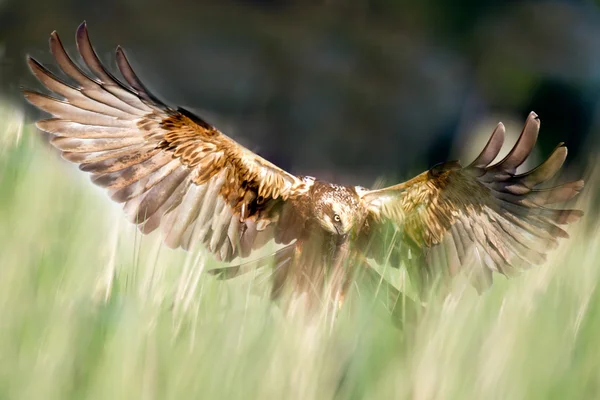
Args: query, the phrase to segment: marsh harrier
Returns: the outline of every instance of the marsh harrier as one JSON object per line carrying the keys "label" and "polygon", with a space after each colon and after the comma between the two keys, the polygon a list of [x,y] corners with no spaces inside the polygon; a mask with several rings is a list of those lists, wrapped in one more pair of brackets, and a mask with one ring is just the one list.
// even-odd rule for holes
{"label": "marsh harrier", "polygon": [[[498,124],[480,155],[465,168],[456,161],[440,164],[406,182],[376,190],[332,184],[315,178],[290,174],[235,142],[198,116],[182,108],[169,107],[152,94],[137,77],[120,46],[116,50],[117,66],[123,79],[117,78],[103,66],[91,45],[85,23],[77,29],[76,43],[85,71],[67,55],[55,31],[50,36],[50,49],[59,67],[74,85],[55,75],[32,58],[27,58],[30,69],[51,94],[25,90],[26,100],[53,117],[37,122],[37,127],[53,136],[51,142],[66,160],[77,163],[82,171],[90,173],[94,183],[107,189],[112,200],[123,204],[127,218],[146,234],[160,228],[167,246],[189,249],[199,243],[223,262],[246,258],[271,240],[281,248],[270,256],[274,267],[272,293],[276,298],[283,289],[317,298],[324,295],[340,301],[357,269],[372,261],[397,267],[404,262],[412,280],[425,289],[435,281],[466,270],[478,288],[491,284],[492,272],[504,274],[544,261],[545,253],[567,234],[559,225],[569,224],[582,216],[582,211],[546,208],[546,204],[567,201],[583,189],[582,180],[547,189],[536,189],[560,170],[568,151],[561,143],[542,164],[527,173],[516,173],[535,145],[540,124],[537,114],[531,113],[516,144],[504,159],[493,164],[504,142],[504,125]],[[259,261],[244,262],[216,270],[221,277],[232,277],[263,263]]]}

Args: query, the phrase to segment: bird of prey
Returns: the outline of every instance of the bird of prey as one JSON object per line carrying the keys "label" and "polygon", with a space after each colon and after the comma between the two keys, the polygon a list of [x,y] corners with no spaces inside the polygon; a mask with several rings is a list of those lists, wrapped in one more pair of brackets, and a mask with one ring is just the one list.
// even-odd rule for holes
{"label": "bird of prey", "polygon": [[116,48],[116,61],[122,80],[107,70],[94,51],[84,22],[76,32],[76,45],[84,65],[80,66],[68,56],[56,32],[50,35],[50,50],[67,81],[51,72],[32,58],[28,58],[29,68],[50,94],[24,89],[26,100],[53,117],[36,122],[38,128],[52,135],[51,142],[67,160],[77,164],[98,185],[107,189],[111,199],[123,204],[127,218],[146,234],[160,228],[166,246],[188,249],[200,244],[225,263],[239,258],[242,263],[217,269],[222,277],[235,276],[262,263],[242,261],[271,240],[281,247],[273,255],[272,297],[280,297],[284,292],[305,295],[314,302],[340,303],[357,271],[373,263],[397,267],[403,263],[416,286],[425,288],[465,271],[479,289],[490,285],[493,272],[506,274],[544,261],[545,253],[567,234],[559,225],[569,224],[582,216],[579,210],[546,208],[548,204],[569,200],[584,188],[581,180],[546,189],[537,188],[560,170],[568,151],[561,143],[541,165],[526,173],[516,173],[534,147],[541,121],[532,111],[516,144],[503,160],[493,163],[502,148],[505,130],[500,122],[479,156],[465,168],[456,161],[442,163],[404,183],[376,190],[333,184],[315,178],[290,174],[240,145],[201,118],[186,110],[166,105],[153,95],[136,76],[121,47]]}

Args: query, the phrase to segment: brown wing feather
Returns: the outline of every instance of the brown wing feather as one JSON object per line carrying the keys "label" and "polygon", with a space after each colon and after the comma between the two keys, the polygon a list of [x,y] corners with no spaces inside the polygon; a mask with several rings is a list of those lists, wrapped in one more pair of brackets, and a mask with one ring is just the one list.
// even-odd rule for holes
{"label": "brown wing feather", "polygon": [[569,200],[583,189],[583,181],[572,182],[548,189],[535,189],[538,185],[550,179],[561,167],[567,155],[567,148],[561,143],[541,165],[529,172],[517,175],[516,170],[525,160],[535,145],[539,128],[539,119],[535,113],[531,113],[515,146],[502,161],[490,166],[502,147],[505,127],[499,123],[481,154],[468,167],[463,168],[456,162],[441,164],[404,183],[362,194],[362,200],[370,212],[359,240],[366,253],[380,262],[391,261],[397,265],[403,258],[416,272],[416,278],[425,286],[445,275],[453,275],[462,269],[469,268],[480,285],[490,285],[492,271],[508,274],[516,269],[543,262],[548,249],[556,247],[558,238],[569,236],[560,226],[578,220],[583,213],[578,210],[558,210],[546,208],[548,204]]}
{"label": "brown wing feather", "polygon": [[24,95],[33,105],[51,114],[53,118],[37,122],[38,127],[54,136],[51,143],[62,152],[64,158],[79,164],[81,170],[91,173],[93,183],[107,188],[112,199],[123,204],[126,214],[145,234],[161,227],[168,246],[189,248],[196,243],[202,243],[224,261],[239,256],[245,256],[271,239],[287,244],[296,237],[296,226],[289,224],[275,228],[281,212],[292,213],[288,198],[302,196],[307,190],[307,183],[284,171],[241,146],[198,117],[183,109],[172,109],[153,96],[135,74],[121,47],[116,50],[117,65],[126,83],[113,76],[101,63],[92,47],[85,23],[78,28],[76,36],[78,51],[91,75],[83,71],[67,54],[56,32],[51,33],[50,48],[60,69],[78,85],[74,86],[66,83],[32,58],[27,59],[30,69],[52,95],[25,90]]}

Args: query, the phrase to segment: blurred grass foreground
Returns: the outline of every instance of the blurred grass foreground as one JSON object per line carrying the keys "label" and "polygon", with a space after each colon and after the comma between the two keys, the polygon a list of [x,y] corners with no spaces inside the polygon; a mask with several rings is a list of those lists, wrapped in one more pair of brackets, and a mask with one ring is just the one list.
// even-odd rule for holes
{"label": "blurred grass foreground", "polygon": [[600,272],[600,233],[581,222],[571,230],[571,239],[551,254],[550,262],[510,280],[498,278],[492,288],[480,297],[471,289],[456,290],[449,298],[433,304],[415,325],[394,324],[387,310],[365,295],[351,312],[344,309],[335,323],[306,326],[284,318],[257,286],[244,278],[223,283],[201,272],[215,262],[203,254],[190,254],[161,247],[157,236],[141,237],[100,190],[48,148],[32,128],[23,129],[22,116],[0,105],[0,364],[0,399],[228,399],[232,398],[257,399],[399,398],[416,399],[551,399],[600,398],[600,290],[596,287]]}

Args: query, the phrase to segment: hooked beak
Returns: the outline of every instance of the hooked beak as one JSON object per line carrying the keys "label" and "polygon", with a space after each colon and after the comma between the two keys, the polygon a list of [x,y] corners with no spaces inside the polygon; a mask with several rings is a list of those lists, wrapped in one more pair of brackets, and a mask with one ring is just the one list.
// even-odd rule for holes
{"label": "hooked beak", "polygon": [[338,234],[337,241],[338,244],[345,242],[348,238],[349,236],[349,232],[347,231],[345,232],[337,227],[336,226],[336,230]]}

